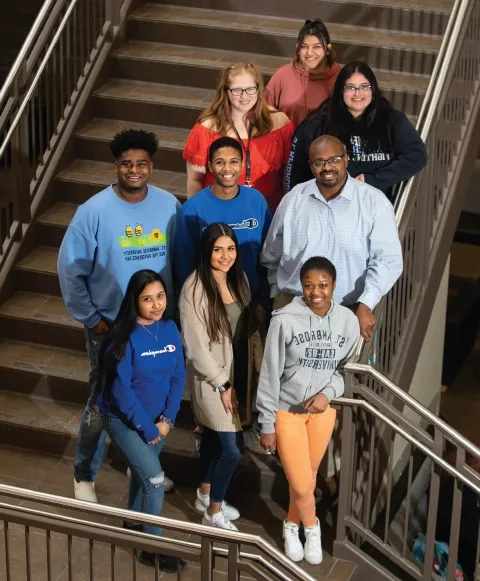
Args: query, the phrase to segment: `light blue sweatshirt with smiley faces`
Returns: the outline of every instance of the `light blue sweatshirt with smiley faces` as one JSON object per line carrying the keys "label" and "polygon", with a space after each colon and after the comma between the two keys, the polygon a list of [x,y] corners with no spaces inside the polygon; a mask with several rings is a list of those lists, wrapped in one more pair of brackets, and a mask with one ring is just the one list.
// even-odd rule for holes
{"label": "light blue sweatshirt with smiley faces", "polygon": [[102,317],[112,322],[117,314],[131,275],[142,269],[150,269],[160,273],[166,282],[168,296],[167,313],[174,313],[174,300],[171,269],[177,214],[180,208],[178,200],[171,194],[155,186],[148,185],[147,197],[139,203],[131,204],[119,198],[110,186],[94,196],[78,208],[68,228],[60,248],[57,267],[61,290],[67,308],[75,319],[89,328],[94,327]]}
{"label": "light blue sweatshirt with smiley faces", "polygon": [[327,314],[322,317],[317,315],[307,306],[302,297],[295,297],[290,304],[273,312],[267,337],[257,393],[256,403],[259,413],[259,422],[262,433],[274,433],[276,411],[280,409],[296,413],[305,413],[304,403],[313,396],[322,393],[330,401],[342,395],[344,391],[344,381],[339,371],[339,367],[352,356],[360,334],[358,319],[351,310],[338,304],[332,299],[331,306]]}

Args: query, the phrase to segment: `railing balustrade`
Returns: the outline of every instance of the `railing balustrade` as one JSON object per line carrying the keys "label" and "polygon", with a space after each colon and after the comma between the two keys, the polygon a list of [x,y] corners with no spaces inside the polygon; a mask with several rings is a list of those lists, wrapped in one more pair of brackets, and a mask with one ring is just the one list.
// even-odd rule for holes
{"label": "railing balustrade", "polygon": [[37,207],[40,195],[46,187],[72,128],[72,121],[78,116],[89,91],[95,69],[103,62],[119,25],[132,0],[46,0],[0,92],[0,269],[7,258],[15,241],[19,240]]}
{"label": "railing balustrade", "polygon": [[474,127],[479,110],[480,88],[480,0],[456,0],[420,114],[417,127],[426,145],[429,161],[424,171],[410,180],[397,198],[396,207],[397,222],[404,255],[404,272],[393,288],[376,309],[377,326],[370,345],[362,341],[357,350],[356,362],[369,363],[396,383],[400,383],[403,366],[409,365],[406,347],[410,340],[426,297],[428,283],[434,267],[443,269],[446,264],[434,265],[439,251],[446,258],[445,250],[438,250],[454,200],[463,192],[458,192],[457,179]]}

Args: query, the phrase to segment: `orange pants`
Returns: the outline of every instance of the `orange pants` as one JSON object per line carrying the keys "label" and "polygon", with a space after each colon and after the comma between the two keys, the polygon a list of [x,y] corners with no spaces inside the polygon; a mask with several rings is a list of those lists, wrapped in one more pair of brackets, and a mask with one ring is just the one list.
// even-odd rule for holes
{"label": "orange pants", "polygon": [[336,411],[329,406],[325,412],[320,414],[298,414],[280,410],[276,412],[275,428],[277,443],[277,449],[289,484],[290,494],[290,500],[287,521],[297,524],[302,524],[306,527],[314,526],[317,521],[316,516],[314,492],[316,485],[316,478],[318,469],[327,449],[334,428],[336,417]]}

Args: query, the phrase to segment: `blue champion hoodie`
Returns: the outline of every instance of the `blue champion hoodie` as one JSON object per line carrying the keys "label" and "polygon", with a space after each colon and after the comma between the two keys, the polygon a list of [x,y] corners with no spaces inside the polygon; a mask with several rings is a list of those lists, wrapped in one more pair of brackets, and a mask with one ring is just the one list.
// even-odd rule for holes
{"label": "blue champion hoodie", "polygon": [[170,320],[162,320],[145,327],[137,324],[128,341],[123,359],[117,364],[117,376],[110,390],[104,390],[97,401],[103,414],[120,419],[139,433],[146,443],[153,440],[158,436],[158,429],[155,424],[161,414],[174,422],[179,409],[184,389],[186,376],[182,346],[179,332],[174,322]]}

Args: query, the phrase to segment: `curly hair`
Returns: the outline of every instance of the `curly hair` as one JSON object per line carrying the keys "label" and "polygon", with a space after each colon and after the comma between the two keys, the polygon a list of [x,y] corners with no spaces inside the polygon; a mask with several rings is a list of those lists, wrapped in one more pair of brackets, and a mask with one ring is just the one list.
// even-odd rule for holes
{"label": "curly hair", "polygon": [[141,150],[147,152],[152,159],[158,148],[158,138],[154,133],[143,130],[127,129],[116,134],[110,144],[110,149],[115,159],[117,159],[125,152],[129,150]]}

